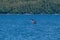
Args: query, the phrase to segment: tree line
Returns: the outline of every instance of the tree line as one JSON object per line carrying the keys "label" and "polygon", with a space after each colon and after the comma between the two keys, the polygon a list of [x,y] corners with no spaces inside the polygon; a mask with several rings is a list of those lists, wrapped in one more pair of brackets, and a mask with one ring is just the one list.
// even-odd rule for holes
{"label": "tree line", "polygon": [[26,13],[39,14],[56,14],[54,13],[60,14],[60,3],[56,2],[56,0],[55,1],[45,0],[0,0],[0,13],[12,13],[16,14],[14,13],[20,14],[18,13],[22,14]]}

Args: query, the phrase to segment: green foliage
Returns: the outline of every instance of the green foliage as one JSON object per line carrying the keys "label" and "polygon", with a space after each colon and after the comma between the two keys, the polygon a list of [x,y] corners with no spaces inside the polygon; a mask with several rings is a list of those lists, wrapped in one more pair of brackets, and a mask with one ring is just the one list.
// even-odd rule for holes
{"label": "green foliage", "polygon": [[0,0],[0,12],[4,12],[13,13],[29,13],[40,14],[44,13],[47,14],[60,13],[60,1],[58,0]]}

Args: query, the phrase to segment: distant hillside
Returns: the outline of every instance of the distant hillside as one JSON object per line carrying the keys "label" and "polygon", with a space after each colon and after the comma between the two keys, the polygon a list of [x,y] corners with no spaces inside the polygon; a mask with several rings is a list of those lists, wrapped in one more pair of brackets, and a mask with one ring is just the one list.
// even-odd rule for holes
{"label": "distant hillside", "polygon": [[47,14],[60,13],[60,0],[0,0],[0,12],[4,12],[13,13],[30,13],[39,14],[44,13],[45,14],[46,13]]}

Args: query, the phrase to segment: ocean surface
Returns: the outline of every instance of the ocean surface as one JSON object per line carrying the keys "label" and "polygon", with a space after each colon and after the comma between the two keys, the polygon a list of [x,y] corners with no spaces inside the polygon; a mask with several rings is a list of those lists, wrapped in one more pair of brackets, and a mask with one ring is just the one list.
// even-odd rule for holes
{"label": "ocean surface", "polygon": [[[0,40],[60,40],[60,15],[0,15]],[[31,20],[33,19],[36,23],[34,25],[34,22],[33,24]]]}

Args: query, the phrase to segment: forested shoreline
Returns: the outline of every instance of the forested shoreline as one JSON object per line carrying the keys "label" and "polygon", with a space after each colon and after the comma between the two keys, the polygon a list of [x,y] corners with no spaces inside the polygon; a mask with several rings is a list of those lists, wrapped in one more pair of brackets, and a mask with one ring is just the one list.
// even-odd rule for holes
{"label": "forested shoreline", "polygon": [[0,13],[5,13],[3,12],[8,13],[15,13],[13,14],[18,13],[23,13],[21,14],[26,13],[39,14],[43,13],[41,14],[57,14],[55,13],[60,14],[60,1],[58,0],[0,0]]}

